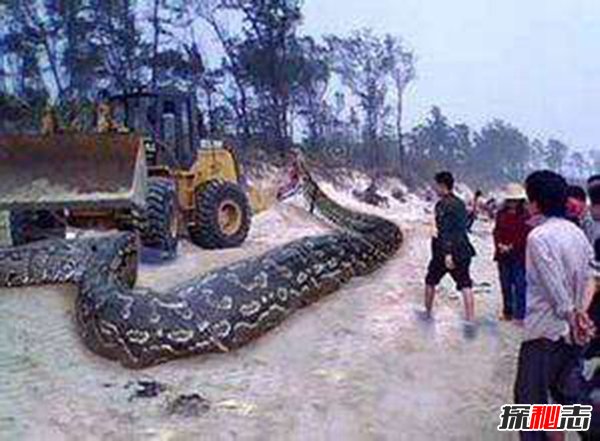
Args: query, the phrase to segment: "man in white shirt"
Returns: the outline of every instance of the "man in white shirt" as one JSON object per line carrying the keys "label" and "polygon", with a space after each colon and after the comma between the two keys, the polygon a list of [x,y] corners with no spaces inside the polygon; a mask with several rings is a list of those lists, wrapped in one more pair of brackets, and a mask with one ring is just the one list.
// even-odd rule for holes
{"label": "man in white shirt", "polygon": [[[542,171],[531,174],[526,181],[526,188],[532,209],[543,215],[543,221],[529,235],[526,254],[527,285],[527,314],[525,320],[525,337],[520,349],[514,401],[518,404],[548,404],[550,395],[558,404],[574,404],[579,400],[581,375],[581,347],[589,341],[595,332],[593,324],[585,312],[589,301],[587,294],[591,275],[590,263],[593,257],[593,251],[583,231],[565,218],[566,211],[567,183],[561,176],[549,171]],[[559,439],[563,434],[539,432],[521,432],[521,439],[529,441]]]}

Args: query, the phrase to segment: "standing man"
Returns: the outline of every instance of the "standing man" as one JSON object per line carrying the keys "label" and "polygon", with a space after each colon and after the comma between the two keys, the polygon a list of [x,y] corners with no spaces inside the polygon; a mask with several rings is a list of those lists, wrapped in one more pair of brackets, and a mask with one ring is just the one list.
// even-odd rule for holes
{"label": "standing man", "polygon": [[586,191],[581,187],[576,185],[572,185],[567,188],[567,219],[573,221],[577,226],[583,227],[582,224],[587,214],[587,196]]}
{"label": "standing man", "polygon": [[589,211],[582,221],[582,226],[587,236],[595,251],[595,259],[597,270],[600,270],[600,175],[595,175],[588,180],[588,193],[590,200],[590,204]]}
{"label": "standing man", "polygon": [[[582,230],[566,219],[567,183],[563,177],[551,171],[534,172],[527,178],[526,189],[532,211],[541,213],[544,219],[530,234],[527,241],[526,258],[527,284],[527,315],[525,319],[524,339],[520,347],[517,376],[515,386],[515,403],[520,404],[547,404],[549,395],[559,404],[575,404],[580,400],[581,360],[581,346],[589,341],[594,332],[594,328],[585,311],[587,304],[586,296],[590,275],[591,248]],[[562,433],[530,432],[520,432],[521,440],[536,441],[561,439]]]}
{"label": "standing man", "polygon": [[[594,250],[594,261],[592,266],[594,275],[590,288],[593,297],[589,308],[588,313],[598,329],[600,326],[600,175],[592,176],[588,181],[588,193],[590,200],[590,206],[587,214],[582,221],[582,226]],[[587,356],[591,358],[600,354],[600,338],[596,337],[593,341],[587,351]]]}
{"label": "standing man", "polygon": [[453,193],[454,179],[450,172],[440,172],[435,177],[435,183],[436,191],[440,199],[435,206],[436,235],[432,240],[432,256],[430,261],[426,278],[425,305],[427,317],[431,317],[436,288],[444,276],[449,272],[463,296],[466,321],[472,324],[474,317],[474,300],[472,290],[472,280],[470,274],[470,263],[475,254],[475,250],[469,240],[467,232],[468,220],[468,213],[464,202]]}

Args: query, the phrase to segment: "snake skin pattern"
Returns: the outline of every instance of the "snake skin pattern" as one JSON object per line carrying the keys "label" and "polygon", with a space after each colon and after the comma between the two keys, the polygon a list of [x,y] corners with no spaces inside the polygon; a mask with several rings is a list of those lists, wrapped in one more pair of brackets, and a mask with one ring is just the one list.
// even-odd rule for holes
{"label": "snake skin pattern", "polygon": [[75,309],[79,333],[88,348],[101,356],[118,361],[129,368],[143,368],[178,358],[210,352],[226,352],[241,346],[276,326],[293,312],[336,290],[352,277],[365,275],[375,270],[398,250],[402,242],[402,231],[393,223],[376,216],[358,213],[340,206],[325,195],[306,170],[301,179],[304,195],[313,210],[337,227],[333,233],[296,240],[259,257],[249,258],[194,278],[166,292],[157,292],[150,289],[133,288],[137,269],[137,243],[134,234],[124,233],[74,240],[50,240],[16,248],[0,249],[0,286],[10,287],[62,283],[72,283],[78,286]]}

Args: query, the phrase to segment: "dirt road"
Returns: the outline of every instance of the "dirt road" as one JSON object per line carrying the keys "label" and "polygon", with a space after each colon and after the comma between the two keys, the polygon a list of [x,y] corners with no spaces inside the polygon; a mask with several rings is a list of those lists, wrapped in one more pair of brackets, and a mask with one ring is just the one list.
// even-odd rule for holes
{"label": "dirt road", "polygon": [[[328,298],[292,316],[275,331],[237,352],[178,361],[144,371],[129,371],[89,353],[77,338],[71,318],[74,290],[64,287],[0,290],[0,440],[350,440],[484,440],[505,439],[495,430],[501,404],[510,401],[518,334],[512,325],[496,322],[499,298],[489,236],[484,226],[474,239],[479,255],[474,265],[477,290],[478,335],[472,340],[465,339],[461,323],[462,306],[451,285],[446,285],[438,297],[435,323],[427,324],[417,318],[422,300],[422,281],[429,252],[427,227],[395,212],[387,214],[402,221],[408,239],[401,253],[379,272],[368,278],[356,280]],[[182,278],[268,249],[294,238],[327,230],[295,206],[281,206],[256,218],[251,237],[242,249],[208,253],[186,246],[176,264],[155,268],[143,268],[142,283],[164,287],[180,282]],[[181,395],[194,397],[194,416],[171,415],[174,401]],[[164,384],[164,389],[142,391],[156,397],[135,397],[141,380]]]}

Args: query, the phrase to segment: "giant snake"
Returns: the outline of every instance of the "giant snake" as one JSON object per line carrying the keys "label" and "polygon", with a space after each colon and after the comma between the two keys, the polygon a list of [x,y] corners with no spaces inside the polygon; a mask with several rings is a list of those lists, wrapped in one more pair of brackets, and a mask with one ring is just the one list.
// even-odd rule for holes
{"label": "giant snake", "polygon": [[305,168],[301,167],[301,183],[304,196],[314,212],[337,227],[333,232],[315,237],[307,237],[288,243],[259,257],[249,258],[201,275],[165,292],[133,287],[137,269],[137,238],[131,233],[116,233],[111,235],[67,240],[49,240],[20,247],[0,249],[0,286],[9,287],[62,283],[75,284],[78,288],[75,304],[75,314],[78,331],[87,347],[97,354],[120,362],[129,368],[143,368],[174,359],[209,352],[224,352],[240,347],[276,326],[293,312],[335,291],[352,277],[370,274],[396,253],[402,242],[402,232],[396,224],[377,216],[359,213],[341,206],[326,195]]}

